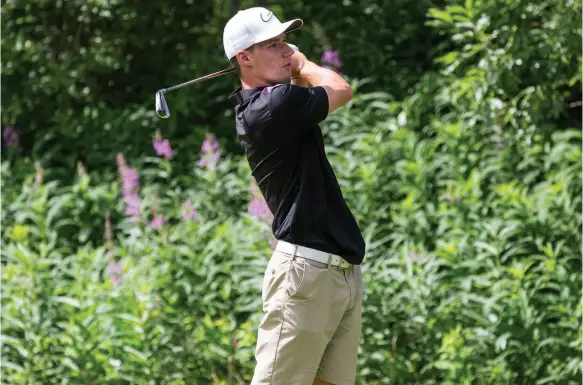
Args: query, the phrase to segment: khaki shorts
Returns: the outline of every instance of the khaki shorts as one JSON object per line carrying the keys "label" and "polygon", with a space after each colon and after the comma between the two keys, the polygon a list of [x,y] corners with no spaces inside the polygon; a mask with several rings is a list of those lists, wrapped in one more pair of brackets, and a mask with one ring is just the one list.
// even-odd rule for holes
{"label": "khaki shorts", "polygon": [[274,385],[311,385],[316,378],[338,385],[353,385],[355,381],[357,356],[360,339],[361,325],[362,301],[364,288],[360,266],[353,266],[342,268],[275,251],[268,264],[264,278],[262,293],[264,316],[259,326],[256,354],[257,363],[251,385],[269,384]]}

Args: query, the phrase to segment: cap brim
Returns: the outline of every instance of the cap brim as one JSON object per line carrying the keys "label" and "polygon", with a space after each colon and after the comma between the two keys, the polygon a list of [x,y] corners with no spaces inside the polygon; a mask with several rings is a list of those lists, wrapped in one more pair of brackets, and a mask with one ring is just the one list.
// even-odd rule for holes
{"label": "cap brim", "polygon": [[278,36],[283,33],[288,33],[298,29],[303,25],[303,19],[294,19],[281,24],[281,25],[276,28],[272,30],[268,31],[260,36],[258,36],[254,43],[259,43],[273,38]]}

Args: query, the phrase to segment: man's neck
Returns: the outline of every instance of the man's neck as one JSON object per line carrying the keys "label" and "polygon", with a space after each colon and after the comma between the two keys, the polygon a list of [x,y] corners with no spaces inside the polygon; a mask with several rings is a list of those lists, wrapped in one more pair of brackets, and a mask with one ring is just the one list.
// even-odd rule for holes
{"label": "man's neck", "polygon": [[267,83],[255,80],[256,81],[242,80],[241,81],[242,89],[248,89],[255,88],[263,86],[270,86]]}
{"label": "man's neck", "polygon": [[261,80],[256,78],[247,77],[245,78],[241,78],[241,86],[244,91],[244,89],[248,89],[255,88],[265,86],[273,86],[276,84],[272,84]]}

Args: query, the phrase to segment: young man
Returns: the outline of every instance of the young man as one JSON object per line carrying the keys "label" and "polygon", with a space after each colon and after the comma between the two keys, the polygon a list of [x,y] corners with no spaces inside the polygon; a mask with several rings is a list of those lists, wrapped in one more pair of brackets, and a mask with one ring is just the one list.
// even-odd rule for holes
{"label": "young man", "polygon": [[235,107],[237,132],[254,176],[274,217],[272,229],[278,242],[265,273],[262,293],[264,316],[259,326],[255,371],[251,385],[307,385],[318,384],[353,385],[355,381],[357,355],[360,337],[362,300],[364,289],[360,266],[364,256],[365,244],[358,226],[344,200],[334,173],[326,157],[321,130],[318,125],[333,111],[347,103],[352,97],[351,88],[341,76],[310,61],[301,52],[295,52],[285,43],[286,34],[302,26],[304,21],[297,19],[282,24],[268,9],[257,7],[238,12],[225,26],[223,40],[226,57],[237,67],[242,86],[229,96]]}

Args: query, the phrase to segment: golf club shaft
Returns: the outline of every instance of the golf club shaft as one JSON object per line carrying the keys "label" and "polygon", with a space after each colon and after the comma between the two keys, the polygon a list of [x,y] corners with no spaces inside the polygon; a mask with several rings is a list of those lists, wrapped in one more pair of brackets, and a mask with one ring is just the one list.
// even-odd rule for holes
{"label": "golf club shaft", "polygon": [[165,89],[159,90],[163,93],[187,86],[189,85],[198,83],[212,78],[220,76],[224,74],[230,73],[235,71],[235,68],[228,68],[208,75],[179,84]]}

